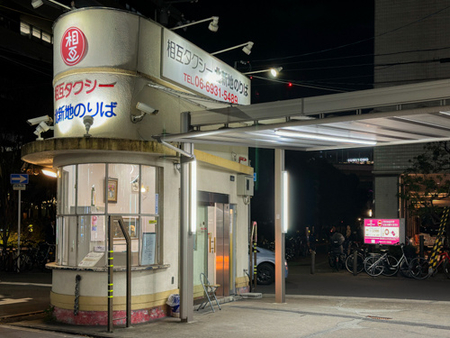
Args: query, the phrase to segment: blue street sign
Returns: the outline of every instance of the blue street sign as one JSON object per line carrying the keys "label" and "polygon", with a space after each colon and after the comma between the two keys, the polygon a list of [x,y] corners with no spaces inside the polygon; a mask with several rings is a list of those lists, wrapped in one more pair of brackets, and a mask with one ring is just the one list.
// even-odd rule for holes
{"label": "blue street sign", "polygon": [[10,177],[10,183],[13,184],[28,184],[29,180],[29,175],[27,174],[11,174]]}

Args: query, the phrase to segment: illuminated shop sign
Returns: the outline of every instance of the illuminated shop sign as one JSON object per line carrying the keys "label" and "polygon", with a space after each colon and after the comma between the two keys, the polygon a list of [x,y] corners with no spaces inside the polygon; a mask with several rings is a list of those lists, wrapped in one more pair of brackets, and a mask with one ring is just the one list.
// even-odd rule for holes
{"label": "illuminated shop sign", "polygon": [[65,32],[61,40],[60,46],[61,56],[65,64],[69,66],[73,66],[77,64],[82,60],[86,53],[87,49],[87,40],[83,32],[79,28],[75,27],[69,27]]}
{"label": "illuminated shop sign", "polygon": [[394,245],[400,242],[402,243],[404,242],[402,234],[404,233],[404,219],[364,219],[364,244],[373,244]]}
{"label": "illuminated shop sign", "polygon": [[168,30],[164,29],[163,37],[162,56],[162,76],[186,88],[216,100],[224,102],[245,105],[250,105],[250,80],[235,69],[220,61],[188,41]]}
{"label": "illuminated shop sign", "polygon": [[[118,102],[109,101],[98,101],[98,95],[93,94],[95,91],[106,90],[114,87],[116,83],[103,83],[98,82],[96,78],[88,79],[86,78],[73,81],[62,81],[55,86],[55,124],[57,124],[90,115],[94,117],[110,118],[117,115],[115,111]],[[75,98],[79,96],[84,99],[80,102],[72,102],[71,98]],[[68,101],[64,100],[68,97]],[[58,101],[62,102],[60,105]]]}
{"label": "illuminated shop sign", "polygon": [[[122,94],[124,87],[117,76],[106,74],[77,74],[66,77],[55,83],[54,90],[54,120],[55,128],[61,136],[66,135],[75,125],[84,126],[83,119],[86,115],[94,117],[94,122],[91,129],[101,128],[108,121],[117,119],[123,113],[127,106],[124,102],[128,103]],[[122,81],[126,84],[128,82]]]}

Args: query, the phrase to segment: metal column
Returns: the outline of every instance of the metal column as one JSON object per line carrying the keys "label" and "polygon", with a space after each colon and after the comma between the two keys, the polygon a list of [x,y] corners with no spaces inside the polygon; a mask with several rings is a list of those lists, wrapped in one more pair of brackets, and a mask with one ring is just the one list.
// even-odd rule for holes
{"label": "metal column", "polygon": [[274,172],[275,176],[275,295],[277,303],[285,303],[285,235],[282,231],[281,219],[282,207],[281,203],[282,195],[282,171],[284,171],[285,163],[285,151],[280,149],[275,149],[275,168]]}
{"label": "metal column", "polygon": [[[194,306],[193,301],[193,236],[189,230],[189,206],[190,202],[189,191],[189,163],[182,155],[181,168],[181,181],[180,222],[180,318],[182,322],[188,322],[193,320],[193,310]],[[189,128],[189,113],[186,112],[181,114],[181,132],[187,132]],[[191,154],[194,152],[194,147],[192,143],[183,143],[183,150]]]}

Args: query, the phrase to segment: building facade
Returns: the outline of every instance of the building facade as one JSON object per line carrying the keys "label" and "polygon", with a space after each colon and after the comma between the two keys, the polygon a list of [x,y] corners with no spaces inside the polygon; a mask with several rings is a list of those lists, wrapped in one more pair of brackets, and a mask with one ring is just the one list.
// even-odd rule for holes
{"label": "building facade", "polygon": [[[158,135],[179,133],[182,128],[181,116],[201,109],[227,106],[231,103],[249,104],[249,98],[245,91],[249,80],[233,69],[157,23],[134,13],[108,8],[91,8],[71,11],[61,16],[54,24],[54,111],[53,118],[54,138],[42,139],[50,123],[46,116],[36,120],[38,140],[24,146],[22,150],[23,161],[54,168],[58,174],[57,261],[49,266],[53,274],[51,301],[56,319],[62,322],[84,325],[106,325],[109,296],[107,266],[114,265],[113,313],[121,318],[126,308],[126,265],[127,237],[110,217],[120,217],[130,240],[131,260],[131,295],[132,323],[139,323],[166,316],[169,312],[166,303],[169,295],[180,293],[180,267],[182,258],[180,229],[182,196],[180,192],[180,166],[186,158],[176,144],[158,143]],[[247,290],[249,207],[251,192],[238,189],[243,177],[251,177],[254,169],[238,162],[238,158],[248,158],[247,147],[203,145],[189,154],[197,162],[197,222],[191,230],[194,237],[193,263],[193,300],[203,296],[199,273],[205,273],[210,281],[221,285],[217,296],[228,297]],[[110,253],[112,247],[113,265]]]}
{"label": "building facade", "polygon": [[[448,48],[447,37],[450,30],[450,13],[446,2],[441,0],[424,2],[417,0],[399,1],[375,0],[375,50],[374,84],[376,88],[445,79],[450,76],[450,52]],[[424,144],[407,145],[383,147],[374,147],[375,201],[375,218],[403,218],[407,217],[405,206],[400,200],[398,195],[399,191],[400,176],[410,165],[410,160],[422,153]],[[407,236],[413,236],[418,229],[411,219],[407,227]],[[397,107],[397,109],[406,109],[426,107],[426,103],[421,102],[421,106],[412,104],[407,107]]]}

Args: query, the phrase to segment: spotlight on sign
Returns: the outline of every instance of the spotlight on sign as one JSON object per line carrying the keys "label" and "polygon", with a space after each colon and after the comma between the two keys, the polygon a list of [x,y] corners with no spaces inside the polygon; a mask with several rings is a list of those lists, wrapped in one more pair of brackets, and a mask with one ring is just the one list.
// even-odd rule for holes
{"label": "spotlight on sign", "polygon": [[216,33],[219,27],[218,26],[219,17],[218,16],[214,16],[209,18],[197,21],[192,22],[174,27],[169,30],[175,30],[180,29],[197,24],[209,21],[211,21],[208,27],[209,30]]}
{"label": "spotlight on sign", "polygon": [[83,123],[85,126],[86,134],[84,134],[84,137],[89,137],[92,135],[88,133],[90,132],[89,131],[94,122],[94,120],[93,116],[87,115],[83,117]]}

